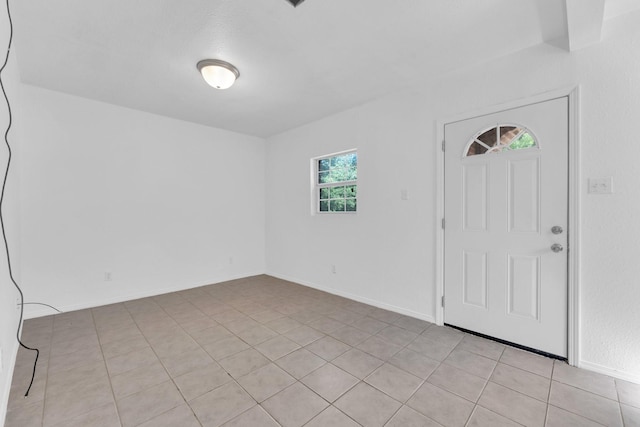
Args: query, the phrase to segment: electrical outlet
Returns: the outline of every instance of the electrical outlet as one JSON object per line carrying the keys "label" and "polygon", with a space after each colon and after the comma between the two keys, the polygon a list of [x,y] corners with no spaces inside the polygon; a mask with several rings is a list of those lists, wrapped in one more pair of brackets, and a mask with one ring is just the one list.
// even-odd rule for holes
{"label": "electrical outlet", "polygon": [[21,299],[20,297],[16,297],[16,310],[20,310],[21,306]]}
{"label": "electrical outlet", "polygon": [[105,272],[104,275],[104,281],[112,281],[112,273],[110,272]]}
{"label": "electrical outlet", "polygon": [[336,274],[336,267],[335,265],[331,265],[331,272],[334,274]]}
{"label": "electrical outlet", "polygon": [[234,261],[233,258],[234,257],[229,257],[229,265],[232,265]]}

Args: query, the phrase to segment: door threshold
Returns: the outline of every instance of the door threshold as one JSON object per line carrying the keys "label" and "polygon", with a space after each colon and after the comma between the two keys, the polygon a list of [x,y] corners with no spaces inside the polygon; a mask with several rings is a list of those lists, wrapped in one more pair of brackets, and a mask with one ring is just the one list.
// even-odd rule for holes
{"label": "door threshold", "polygon": [[549,358],[564,361],[568,361],[567,357],[564,357],[549,353],[536,349],[518,344],[508,341],[497,338],[473,331],[450,324],[444,323],[444,325],[472,335],[496,342],[513,347]]}

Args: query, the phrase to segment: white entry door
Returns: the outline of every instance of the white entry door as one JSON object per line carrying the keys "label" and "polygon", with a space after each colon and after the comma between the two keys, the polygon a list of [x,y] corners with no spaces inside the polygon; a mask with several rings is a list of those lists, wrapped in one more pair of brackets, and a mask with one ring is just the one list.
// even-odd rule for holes
{"label": "white entry door", "polygon": [[565,97],[448,124],[445,128],[445,298],[444,317],[445,323],[562,357],[567,357],[567,259],[568,187],[568,99]]}

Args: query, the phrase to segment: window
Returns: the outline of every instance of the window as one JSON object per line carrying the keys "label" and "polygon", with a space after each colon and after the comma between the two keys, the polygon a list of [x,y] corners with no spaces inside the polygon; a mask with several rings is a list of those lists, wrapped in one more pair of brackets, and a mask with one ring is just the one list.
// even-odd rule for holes
{"label": "window", "polygon": [[351,151],[314,159],[315,169],[315,195],[317,202],[317,212],[324,213],[347,212],[355,212],[357,209],[357,151]]}
{"label": "window", "polygon": [[469,156],[498,153],[504,151],[510,151],[537,147],[537,143],[535,139],[528,129],[514,125],[501,125],[481,132],[475,135],[468,145],[465,151],[465,156]]}

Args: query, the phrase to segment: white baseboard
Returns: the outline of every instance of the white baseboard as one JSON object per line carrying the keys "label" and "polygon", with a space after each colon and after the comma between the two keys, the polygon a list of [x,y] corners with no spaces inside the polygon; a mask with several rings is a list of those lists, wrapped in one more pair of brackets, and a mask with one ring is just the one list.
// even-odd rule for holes
{"label": "white baseboard", "polygon": [[[303,280],[276,273],[260,271],[261,272],[254,272],[217,279],[200,284],[182,284],[174,286],[120,295],[116,297],[84,301],[81,303],[62,306],[57,308],[64,312],[74,311],[143,298],[184,290],[195,288],[212,284],[255,276],[263,274],[300,284],[315,289],[343,297],[408,316],[427,321],[434,324],[436,319],[432,316],[357,295],[330,288]],[[24,320],[56,314],[51,308],[42,307],[25,307]]]}
{"label": "white baseboard", "polygon": [[615,378],[638,384],[640,384],[640,374],[624,371],[618,370],[605,366],[595,363],[582,360],[578,363],[578,367]]}
{"label": "white baseboard", "polygon": [[[179,284],[174,286],[157,289],[151,289],[140,292],[135,292],[128,294],[119,295],[112,298],[97,299],[84,301],[81,303],[56,307],[63,312],[67,312],[91,308],[128,301],[136,299],[150,297],[178,291],[186,290],[223,282],[251,277],[264,274],[264,271],[252,272],[216,279],[200,284]],[[30,308],[25,307],[24,320],[55,314],[58,312],[46,307]]]}
{"label": "white baseboard", "polygon": [[363,303],[380,308],[432,323],[435,323],[435,318],[432,316],[382,302],[346,292],[330,288],[303,280],[272,272],[267,272],[266,274],[270,276],[296,283],[315,289]]}

